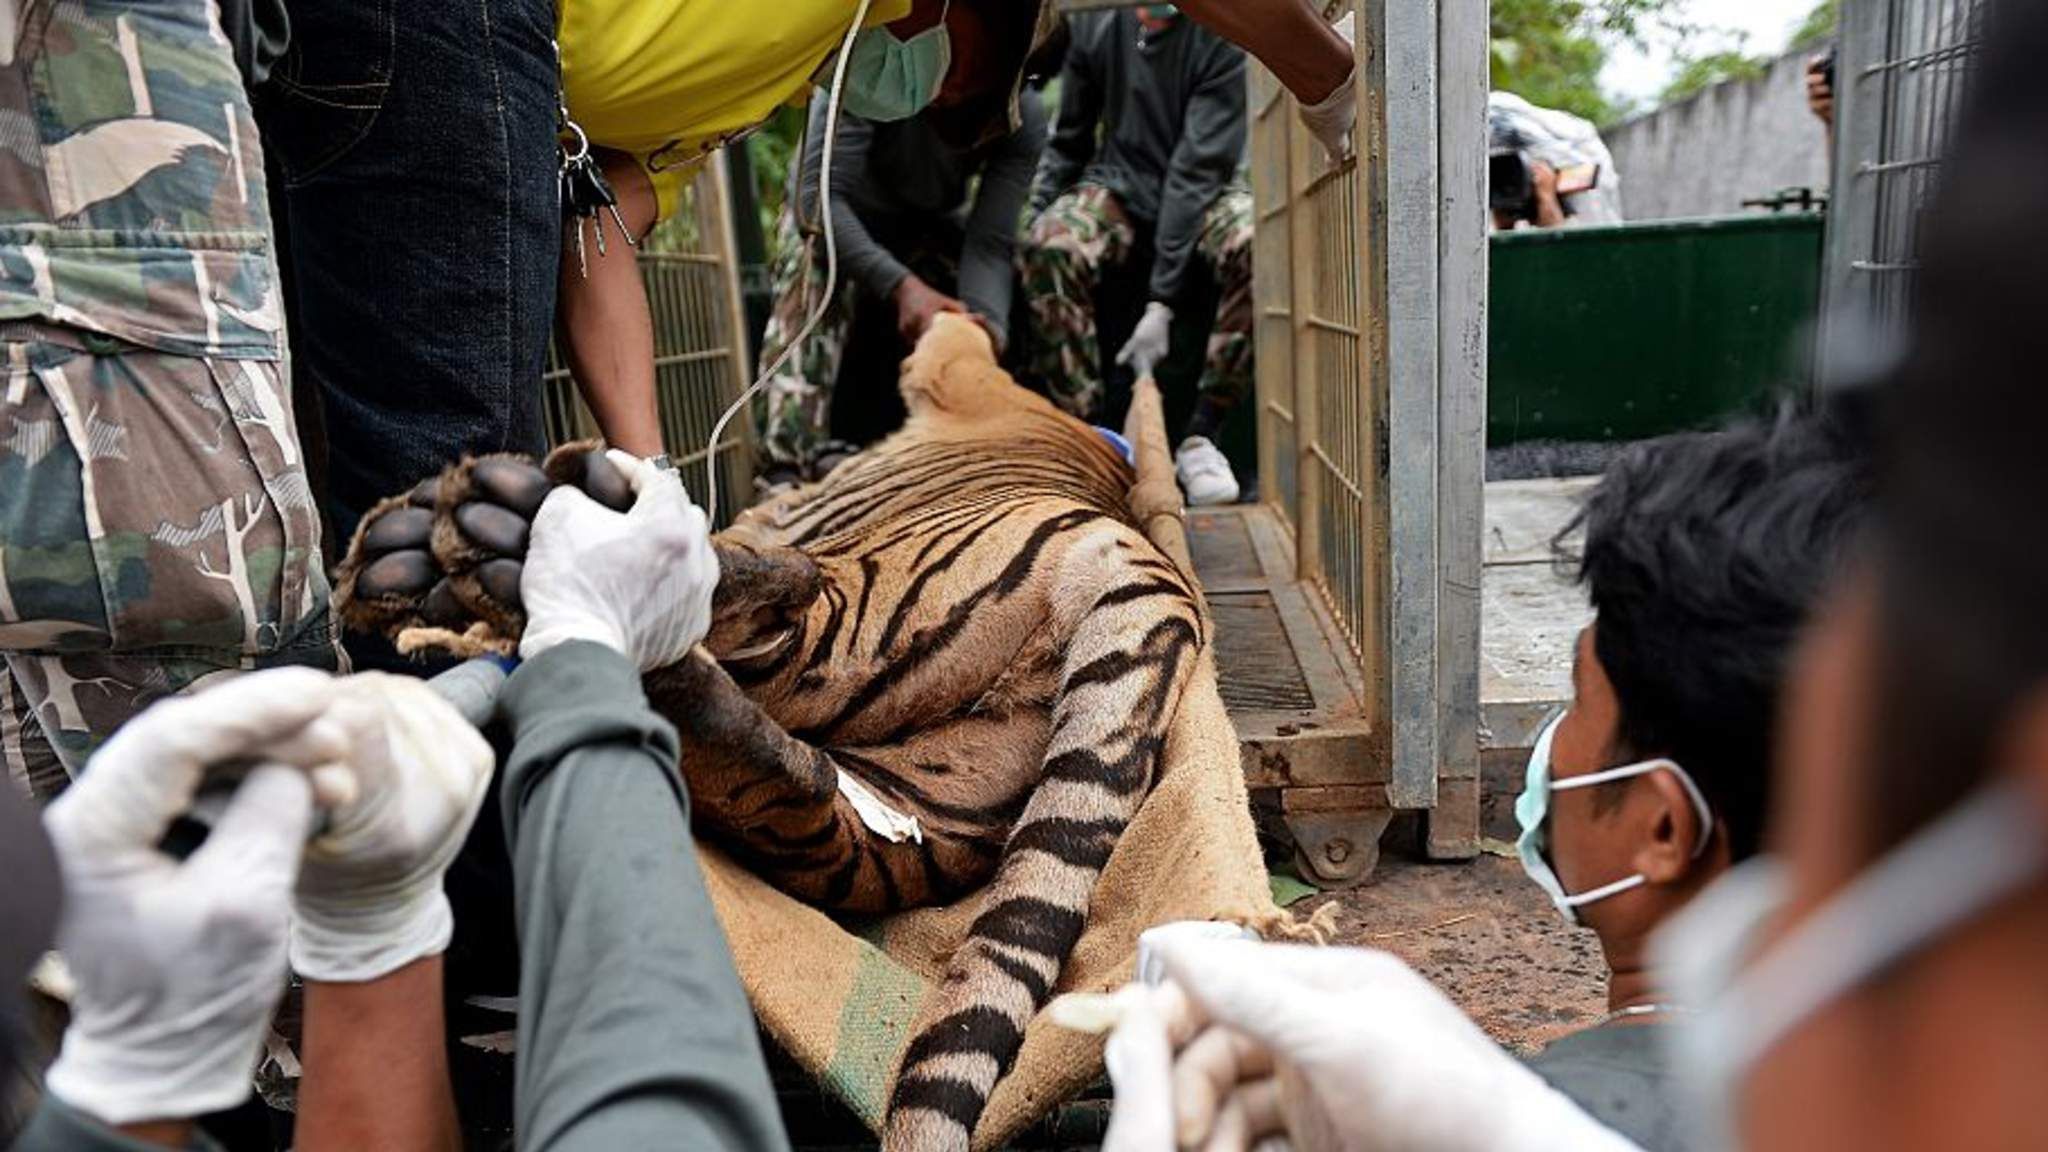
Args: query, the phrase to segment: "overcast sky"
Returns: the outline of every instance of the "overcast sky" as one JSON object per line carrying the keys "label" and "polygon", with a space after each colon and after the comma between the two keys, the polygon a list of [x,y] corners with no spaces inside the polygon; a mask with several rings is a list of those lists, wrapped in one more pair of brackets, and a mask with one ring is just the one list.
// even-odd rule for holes
{"label": "overcast sky", "polygon": [[[1753,54],[1777,54],[1787,46],[1791,33],[1815,5],[1815,0],[1687,0],[1686,17],[1699,25],[1748,33],[1745,50]],[[1671,45],[1658,36],[1646,52],[1625,44],[1612,47],[1602,77],[1603,83],[1613,94],[1648,103],[1660,92],[1672,74]],[[1717,45],[1709,35],[1695,50],[1709,50]]]}

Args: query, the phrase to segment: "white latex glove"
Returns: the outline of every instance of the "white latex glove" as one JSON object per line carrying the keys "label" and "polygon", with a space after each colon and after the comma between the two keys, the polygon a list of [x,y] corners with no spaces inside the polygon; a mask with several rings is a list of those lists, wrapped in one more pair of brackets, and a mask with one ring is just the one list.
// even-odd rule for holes
{"label": "white latex glove", "polygon": [[1174,313],[1170,306],[1158,301],[1148,302],[1144,313],[1131,335],[1116,357],[1116,364],[1130,366],[1140,378],[1151,376],[1155,365],[1165,358],[1169,350],[1171,329]]}
{"label": "white latex glove", "polygon": [[[1168,1081],[1179,1145],[1237,1151],[1283,1132],[1297,1152],[1632,1152],[1635,1145],[1597,1123],[1495,1044],[1428,982],[1392,956],[1378,951],[1212,941],[1169,942],[1161,952],[1172,987],[1152,990],[1154,1013],[1126,1013],[1110,1046],[1128,1056],[1118,1086],[1118,1112],[1125,1108],[1128,1081],[1132,1103],[1152,1114],[1143,1131],[1157,1129],[1159,1081]],[[1163,1029],[1168,1041],[1193,1034],[1169,1070],[1156,1056],[1163,1044],[1120,1035],[1127,1029]],[[1115,1120],[1104,1152],[1158,1152],[1172,1144],[1118,1142]]]}
{"label": "white latex glove", "polygon": [[676,474],[614,449],[607,456],[625,472],[638,497],[627,513],[613,513],[571,486],[551,491],[534,520],[520,587],[528,622],[518,651],[528,660],[565,641],[580,639],[602,643],[631,658],[642,672],[676,663],[703,637],[709,628],[711,599],[720,575],[704,513],[691,502]]}
{"label": "white latex glove", "polygon": [[[107,1124],[186,1118],[232,1107],[247,1097],[261,1041],[285,986],[288,905],[314,810],[308,768],[335,763],[347,752],[347,733],[321,716],[329,704],[330,677],[313,669],[291,668],[244,675],[194,696],[165,701],[137,716],[99,750],[84,773],[46,811],[45,822],[60,861],[66,896],[58,944],[76,984],[70,1024],[46,1084],[59,1099]],[[182,863],[156,848],[173,819],[188,810],[209,767],[245,757],[263,762],[243,780],[204,843]]]}
{"label": "white latex glove", "polygon": [[445,950],[452,932],[452,914],[442,886],[444,873],[460,849],[486,797],[494,760],[489,744],[437,691],[415,678],[365,672],[334,683],[339,699],[330,715],[349,730],[355,795],[333,810],[328,827],[308,845],[296,892],[290,946],[291,966],[309,981],[354,982],[376,979],[418,959]]}
{"label": "white latex glove", "polygon": [[[1348,156],[1352,149],[1351,135],[1355,122],[1357,103],[1356,83],[1357,73],[1355,68],[1327,97],[1315,104],[1301,106],[1300,113],[1304,125],[1323,147],[1333,162]],[[1355,22],[1353,13],[1348,12],[1332,26],[1348,45],[1355,43]]]}

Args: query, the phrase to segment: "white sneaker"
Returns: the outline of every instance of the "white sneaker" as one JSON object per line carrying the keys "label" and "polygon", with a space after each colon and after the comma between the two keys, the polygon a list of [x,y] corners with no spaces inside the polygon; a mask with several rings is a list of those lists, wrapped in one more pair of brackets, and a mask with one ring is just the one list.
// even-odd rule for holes
{"label": "white sneaker", "polygon": [[1189,504],[1198,507],[1236,503],[1240,494],[1239,484],[1226,457],[1206,437],[1192,436],[1182,442],[1176,453],[1176,472]]}

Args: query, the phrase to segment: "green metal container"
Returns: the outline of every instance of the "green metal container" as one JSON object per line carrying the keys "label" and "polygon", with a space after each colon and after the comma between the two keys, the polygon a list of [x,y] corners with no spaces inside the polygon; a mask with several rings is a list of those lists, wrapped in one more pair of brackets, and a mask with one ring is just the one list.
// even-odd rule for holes
{"label": "green metal container", "polygon": [[1488,436],[1491,447],[1529,440],[1601,441],[1635,439],[1714,424],[1733,414],[1767,407],[1774,397],[1811,379],[1813,331],[1820,291],[1824,216],[1818,213],[1787,213],[1497,234],[1491,241]]}

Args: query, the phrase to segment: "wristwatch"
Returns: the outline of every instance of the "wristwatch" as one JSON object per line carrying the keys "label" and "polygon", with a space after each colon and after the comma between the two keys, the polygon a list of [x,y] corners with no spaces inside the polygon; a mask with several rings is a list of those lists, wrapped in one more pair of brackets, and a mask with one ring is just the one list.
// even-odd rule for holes
{"label": "wristwatch", "polygon": [[673,472],[677,470],[670,457],[665,451],[645,458],[646,462],[652,465],[659,470]]}

